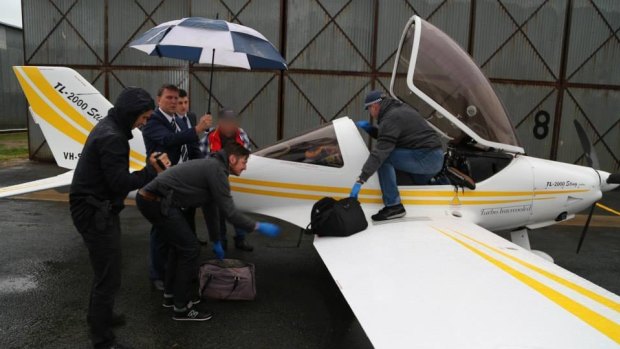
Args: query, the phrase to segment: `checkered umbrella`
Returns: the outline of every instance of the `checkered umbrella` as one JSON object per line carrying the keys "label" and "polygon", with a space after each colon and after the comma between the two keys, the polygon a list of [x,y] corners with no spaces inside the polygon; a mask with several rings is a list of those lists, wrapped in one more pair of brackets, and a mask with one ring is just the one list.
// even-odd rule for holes
{"label": "checkered umbrella", "polygon": [[131,43],[130,47],[137,49],[153,56],[175,58],[197,63],[248,69],[272,69],[283,70],[288,68],[284,59],[273,45],[259,32],[251,28],[222,20],[193,17],[163,23],[149,30]]}

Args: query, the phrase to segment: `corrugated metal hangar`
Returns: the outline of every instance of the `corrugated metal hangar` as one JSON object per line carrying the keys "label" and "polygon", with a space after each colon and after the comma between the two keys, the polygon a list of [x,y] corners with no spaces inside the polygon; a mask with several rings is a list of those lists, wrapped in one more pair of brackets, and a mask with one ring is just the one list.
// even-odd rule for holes
{"label": "corrugated metal hangar", "polygon": [[5,23],[0,22],[0,83],[2,90],[0,94],[0,105],[2,117],[0,119],[0,131],[10,131],[20,129],[26,128],[27,102],[24,95],[12,70],[12,65],[23,65],[23,37],[21,28]]}
{"label": "corrugated metal hangar", "polygon": [[[620,1],[610,0],[260,0],[23,0],[24,60],[27,65],[64,65],[78,70],[112,101],[124,86],[141,86],[154,93],[161,83],[172,82],[190,90],[194,112],[205,112],[208,93],[208,67],[188,64],[177,60],[150,57],[127,47],[132,39],[159,23],[188,16],[217,17],[256,28],[277,46],[289,63],[289,71],[281,72],[216,68],[213,92],[217,104],[234,108],[242,114],[244,127],[259,147],[343,115],[358,119],[368,118],[361,105],[363,94],[372,88],[387,89],[398,41],[407,19],[416,13],[443,30],[469,52],[491,80],[505,105],[526,151],[531,155],[582,164],[582,152],[573,125],[574,118],[582,123],[594,143],[604,170],[617,171],[620,166],[620,63]],[[30,128],[31,156],[42,158],[51,156],[35,126]]]}

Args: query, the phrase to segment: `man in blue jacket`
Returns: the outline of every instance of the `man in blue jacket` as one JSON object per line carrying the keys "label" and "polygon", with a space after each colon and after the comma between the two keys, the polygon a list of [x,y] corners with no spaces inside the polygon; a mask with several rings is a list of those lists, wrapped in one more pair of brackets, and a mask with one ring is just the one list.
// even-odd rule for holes
{"label": "man in blue jacket", "polygon": [[[202,157],[198,143],[200,138],[211,126],[211,116],[203,116],[193,128],[182,124],[182,120],[177,116],[177,111],[179,96],[179,88],[172,84],[165,84],[157,91],[157,107],[142,131],[147,153],[147,156],[154,152],[166,153],[173,165],[193,159]],[[151,229],[150,242],[149,276],[155,288],[163,291],[163,282],[166,252],[165,245],[159,237],[155,229]]]}

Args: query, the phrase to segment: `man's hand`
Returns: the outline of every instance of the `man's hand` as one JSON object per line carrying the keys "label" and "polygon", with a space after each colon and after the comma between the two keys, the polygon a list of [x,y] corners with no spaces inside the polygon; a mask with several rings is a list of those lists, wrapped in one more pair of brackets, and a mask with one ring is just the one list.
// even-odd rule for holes
{"label": "man's hand", "polygon": [[352,188],[350,193],[350,197],[353,198],[357,199],[362,186],[362,183],[358,181],[359,182],[356,182]]}
{"label": "man's hand", "polygon": [[168,157],[166,153],[157,152],[153,152],[149,158],[149,161],[150,165],[154,167],[157,173],[160,173],[171,166],[171,162]]}
{"label": "man's hand", "polygon": [[217,242],[214,242],[212,250],[218,259],[222,260],[225,258],[225,254],[224,250],[220,241],[215,241]]}
{"label": "man's hand", "polygon": [[280,232],[280,227],[274,224],[264,222],[260,222],[256,224],[256,230],[260,233],[266,236],[271,237],[276,237]]}
{"label": "man's hand", "polygon": [[362,129],[368,133],[370,133],[372,129],[372,126],[369,121],[361,120],[363,121],[358,121],[355,123],[357,127]]}
{"label": "man's hand", "polygon": [[213,119],[211,115],[209,114],[204,114],[200,119],[195,127],[196,131],[197,134],[200,135],[207,130],[212,127],[213,123]]}

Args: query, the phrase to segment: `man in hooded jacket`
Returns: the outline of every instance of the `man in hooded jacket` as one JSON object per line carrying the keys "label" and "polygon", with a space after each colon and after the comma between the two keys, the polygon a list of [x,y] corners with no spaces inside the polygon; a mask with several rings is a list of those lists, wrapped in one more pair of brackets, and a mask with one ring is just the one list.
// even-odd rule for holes
{"label": "man in hooded jacket", "polygon": [[124,208],[124,200],[129,192],[140,188],[149,182],[162,169],[157,166],[157,156],[166,168],[170,162],[165,154],[152,154],[149,158],[150,165],[139,171],[129,173],[129,141],[132,137],[132,129],[144,125],[154,110],[154,101],[144,89],[130,87],[123,90],[106,117],[93,128],[88,137],[75,170],[70,192],[70,210],[75,227],[82,236],[89,253],[90,260],[94,275],[91,291],[87,320],[90,327],[91,338],[94,348],[124,348],[116,342],[112,327],[124,323],[123,315],[114,315],[113,311],[115,295],[120,287],[121,273],[121,257],[119,212]]}

